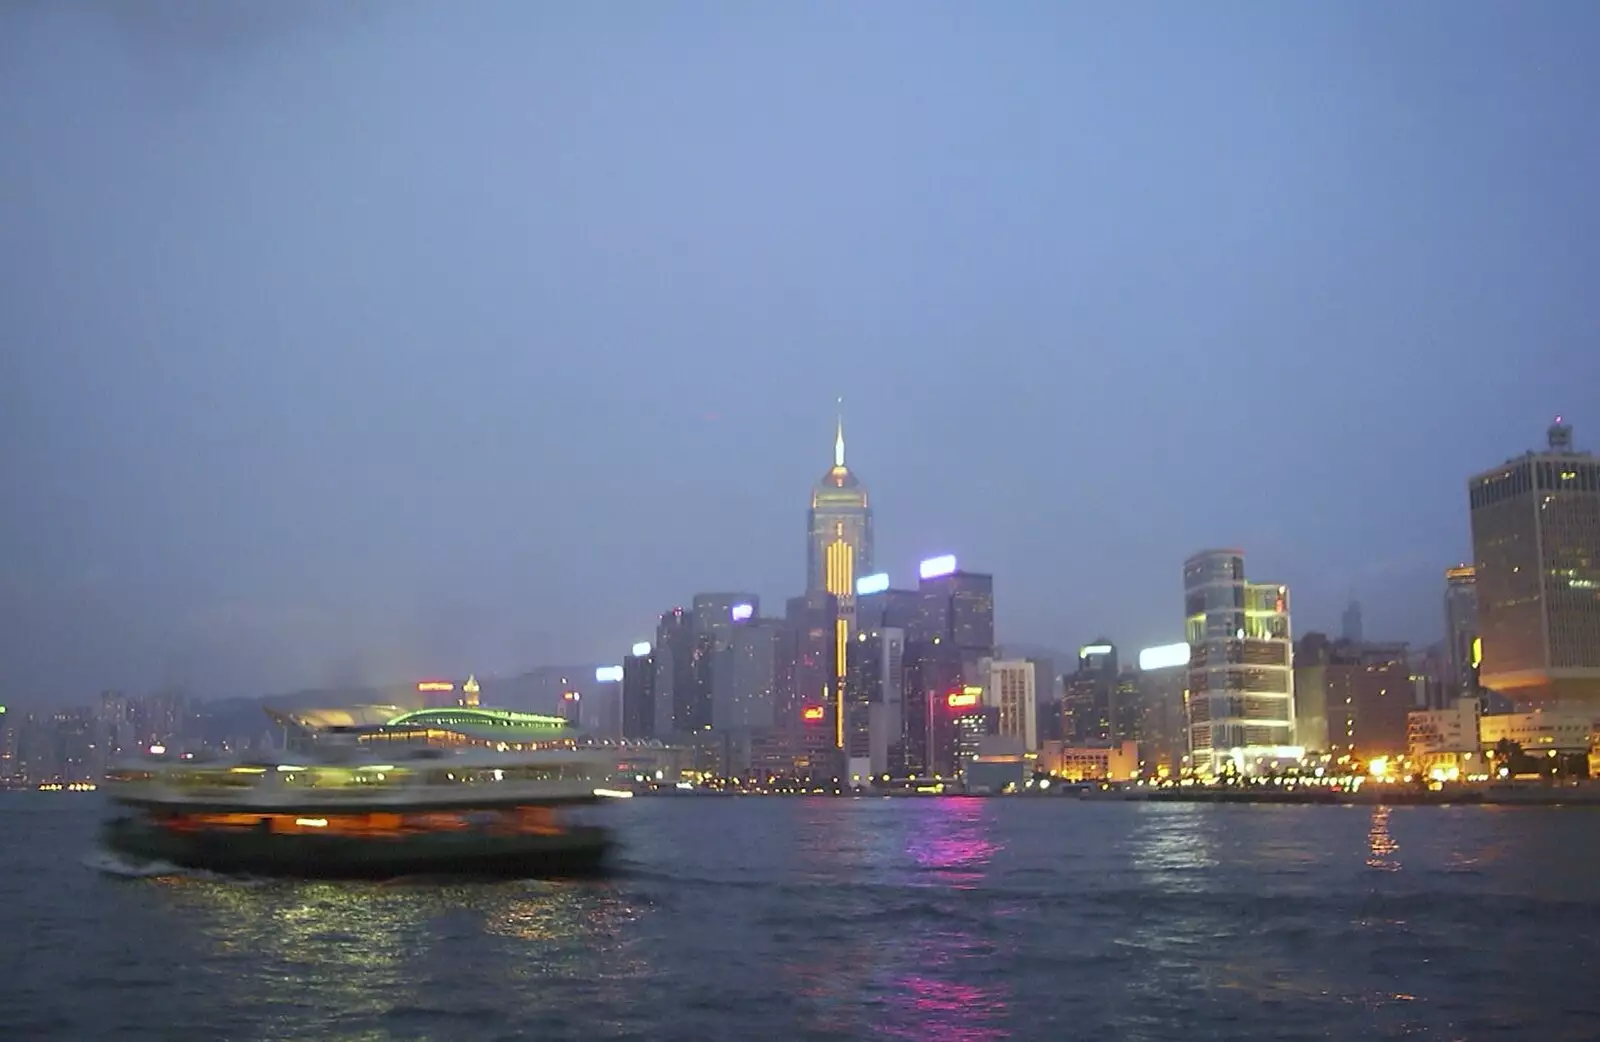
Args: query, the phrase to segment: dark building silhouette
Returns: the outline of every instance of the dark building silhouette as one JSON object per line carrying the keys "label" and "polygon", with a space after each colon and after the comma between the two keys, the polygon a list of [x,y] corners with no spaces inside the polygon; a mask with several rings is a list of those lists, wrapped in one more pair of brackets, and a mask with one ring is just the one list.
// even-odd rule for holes
{"label": "dark building silhouette", "polygon": [[622,738],[646,741],[656,736],[656,665],[654,653],[644,651],[640,654],[630,654],[623,659],[622,702]]}
{"label": "dark building silhouette", "polygon": [[708,684],[703,686],[697,664],[693,614],[681,608],[675,608],[659,617],[655,643],[656,683],[658,695],[670,708],[670,721],[658,721],[658,725],[669,725],[661,729],[679,733],[697,732],[711,725],[711,710]]}
{"label": "dark building silhouette", "polygon": [[1111,742],[1114,735],[1112,704],[1119,677],[1118,649],[1107,639],[1103,637],[1080,648],[1077,670],[1064,679],[1061,698],[1061,738],[1078,746]]}
{"label": "dark building silhouette", "polygon": [[929,639],[933,634],[924,635],[919,628],[921,597],[919,590],[896,589],[884,589],[877,592],[856,596],[856,624],[858,629],[890,628],[904,630],[908,639]]}
{"label": "dark building silhouette", "polygon": [[940,725],[948,714],[947,698],[967,686],[966,665],[962,653],[954,645],[941,641],[907,641],[903,655],[903,677],[904,703],[901,762],[891,765],[890,774],[923,777],[936,773],[935,766],[946,761],[942,747],[944,732]]}
{"label": "dark building silhouette", "polygon": [[995,644],[993,578],[988,574],[954,571],[949,573],[919,580],[919,611],[917,623],[912,629],[916,639],[933,640],[951,644],[970,657],[993,657]]}

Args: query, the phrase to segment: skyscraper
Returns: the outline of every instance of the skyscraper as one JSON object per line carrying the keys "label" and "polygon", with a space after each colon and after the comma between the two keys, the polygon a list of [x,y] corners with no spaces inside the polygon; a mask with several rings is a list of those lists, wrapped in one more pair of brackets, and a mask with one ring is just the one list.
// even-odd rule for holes
{"label": "skyscraper", "polygon": [[1192,765],[1201,773],[1215,775],[1230,765],[1249,774],[1272,759],[1300,757],[1302,750],[1294,747],[1295,721],[1288,589],[1284,585],[1247,583],[1242,552],[1235,550],[1206,550],[1189,558],[1184,568],[1187,643],[1193,648],[1188,675],[1188,722]]}
{"label": "skyscraper", "polygon": [[654,655],[657,697],[670,707],[668,718],[663,720],[658,713],[656,724],[658,731],[665,734],[695,732],[709,727],[711,723],[709,698],[701,699],[702,692],[696,668],[693,615],[680,607],[663,614],[658,622]]}
{"label": "skyscraper", "polygon": [[836,598],[824,591],[787,599],[778,654],[776,707],[778,727],[796,727],[802,722],[804,709],[828,705],[837,678],[835,628],[838,609]]}
{"label": "skyscraper", "polygon": [[953,556],[923,562],[922,575],[919,583],[920,611],[913,633],[917,639],[935,640],[953,645],[974,661],[980,658],[993,656],[995,645],[993,579],[991,575],[957,570]]}
{"label": "skyscraper", "polygon": [[1331,641],[1323,634],[1312,632],[1297,642],[1294,659],[1297,742],[1309,751],[1355,755],[1363,759],[1381,755],[1405,754],[1408,713],[1417,706],[1405,643],[1361,643],[1345,640]]}
{"label": "skyscraper", "polygon": [[808,522],[807,594],[828,593],[836,599],[835,639],[833,705],[836,747],[843,749],[845,742],[844,686],[850,636],[853,628],[856,579],[872,571],[873,547],[872,514],[865,489],[845,464],[845,446],[841,416],[837,425],[833,467],[813,486]]}
{"label": "skyscraper", "polygon": [[919,591],[912,589],[896,589],[885,586],[863,593],[859,582],[855,602],[855,624],[862,630],[885,627],[908,630],[908,637],[916,640],[915,631],[920,613],[921,597]]}
{"label": "skyscraper", "polygon": [[1479,629],[1482,645],[1479,683],[1484,687],[1524,703],[1575,702],[1600,706],[1600,460],[1572,448],[1572,428],[1558,417],[1547,431],[1547,451],[1528,453],[1469,479],[1469,489]]}
{"label": "skyscraper", "polygon": [[767,731],[774,727],[775,684],[780,621],[753,617],[736,623],[733,627],[726,646],[714,652],[712,693],[714,730]]}
{"label": "skyscraper", "polygon": [[891,763],[890,772],[897,775],[922,776],[935,773],[937,765],[945,763],[949,759],[943,746],[945,736],[940,723],[950,708],[949,696],[962,692],[966,684],[968,668],[958,650],[949,643],[924,639],[906,641],[903,660],[903,724],[904,746],[900,763]]}
{"label": "skyscraper", "polygon": [[845,444],[841,417],[836,432],[834,464],[813,487],[808,518],[807,592],[827,592],[841,598],[853,597],[855,580],[872,572],[873,550],[872,514],[866,490],[845,464]]}
{"label": "skyscraper", "polygon": [[1472,566],[1463,564],[1446,570],[1444,602],[1445,622],[1444,667],[1445,701],[1451,704],[1472,687],[1473,642],[1478,638],[1478,617],[1476,571]]}
{"label": "skyscraper", "polygon": [[632,653],[623,659],[622,702],[622,738],[645,741],[656,736],[655,708],[656,704],[656,671],[655,658],[648,642],[635,645]]}
{"label": "skyscraper", "polygon": [[833,696],[839,682],[837,659],[838,598],[823,590],[788,599],[777,640],[774,701],[775,726],[789,735],[796,753],[795,767],[800,775],[828,779],[838,774],[838,705]]}
{"label": "skyscraper", "polygon": [[899,750],[904,732],[903,671],[904,633],[897,628],[863,628],[851,642],[846,682],[845,762],[848,779],[852,785],[870,784],[875,778],[890,770],[892,755],[903,759],[903,751]]}
{"label": "skyscraper", "polygon": [[[694,704],[702,709],[701,728],[714,726],[716,662],[732,644],[735,628],[759,615],[759,600],[754,594],[742,592],[697,593],[693,599],[692,621],[694,674],[696,689]],[[728,671],[723,669],[724,683],[728,683]]]}
{"label": "skyscraper", "polygon": [[1356,600],[1352,599],[1343,613],[1341,623],[1341,636],[1344,641],[1359,644],[1364,640],[1361,604]]}
{"label": "skyscraper", "polygon": [[1062,700],[1062,733],[1065,740],[1083,745],[1109,743],[1114,737],[1112,703],[1119,674],[1118,649],[1104,637],[1080,648],[1077,671],[1065,679]]}
{"label": "skyscraper", "polygon": [[1138,658],[1141,707],[1140,741],[1141,757],[1156,774],[1177,774],[1181,769],[1182,758],[1188,753],[1186,720],[1184,716],[1184,691],[1191,651],[1186,642],[1148,648],[1141,651]]}
{"label": "skyscraper", "polygon": [[984,688],[984,704],[997,711],[997,734],[1019,739],[1024,750],[1031,752],[1038,750],[1037,717],[1037,694],[1034,664],[1028,660],[988,660]]}

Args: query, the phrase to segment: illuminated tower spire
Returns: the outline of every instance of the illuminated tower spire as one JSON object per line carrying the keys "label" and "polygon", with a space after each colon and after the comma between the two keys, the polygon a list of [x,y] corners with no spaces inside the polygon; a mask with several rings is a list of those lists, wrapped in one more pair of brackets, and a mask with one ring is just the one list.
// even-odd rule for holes
{"label": "illuminated tower spire", "polygon": [[842,418],[842,396],[838,401],[838,415],[836,431],[835,452],[835,468],[845,468],[845,445]]}

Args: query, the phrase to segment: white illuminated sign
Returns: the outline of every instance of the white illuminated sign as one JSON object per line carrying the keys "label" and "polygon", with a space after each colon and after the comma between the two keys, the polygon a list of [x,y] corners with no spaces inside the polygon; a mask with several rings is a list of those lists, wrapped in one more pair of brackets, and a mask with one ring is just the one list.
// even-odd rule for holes
{"label": "white illuminated sign", "polygon": [[957,569],[957,560],[955,556],[947,554],[921,561],[919,568],[919,576],[923,579],[936,578],[954,573]]}
{"label": "white illuminated sign", "polygon": [[856,581],[856,593],[859,597],[882,592],[890,588],[890,576],[886,573],[878,573],[866,576]]}
{"label": "white illuminated sign", "polygon": [[632,655],[636,657],[640,657],[647,655],[651,652],[652,646],[649,642],[637,642],[632,647]]}
{"label": "white illuminated sign", "polygon": [[1191,651],[1189,644],[1185,642],[1152,647],[1141,650],[1138,660],[1139,669],[1149,671],[1185,666],[1189,663]]}
{"label": "white illuminated sign", "polygon": [[623,678],[623,667],[620,665],[596,667],[595,678],[597,682],[620,682]]}

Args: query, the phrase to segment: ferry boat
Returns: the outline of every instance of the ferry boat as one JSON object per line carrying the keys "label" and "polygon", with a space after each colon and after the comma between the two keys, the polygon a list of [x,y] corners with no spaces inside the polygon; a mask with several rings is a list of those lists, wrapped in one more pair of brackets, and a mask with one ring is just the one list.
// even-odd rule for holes
{"label": "ferry boat", "polygon": [[222,873],[317,878],[391,878],[410,875],[481,875],[504,877],[563,877],[601,874],[614,841],[611,832],[596,815],[596,805],[609,797],[630,795],[604,788],[612,764],[584,749],[547,749],[528,752],[456,751],[429,746],[375,753],[367,745],[325,746],[315,755],[206,762],[152,758],[121,765],[109,773],[107,789],[113,810],[104,825],[103,843],[121,857]]}

